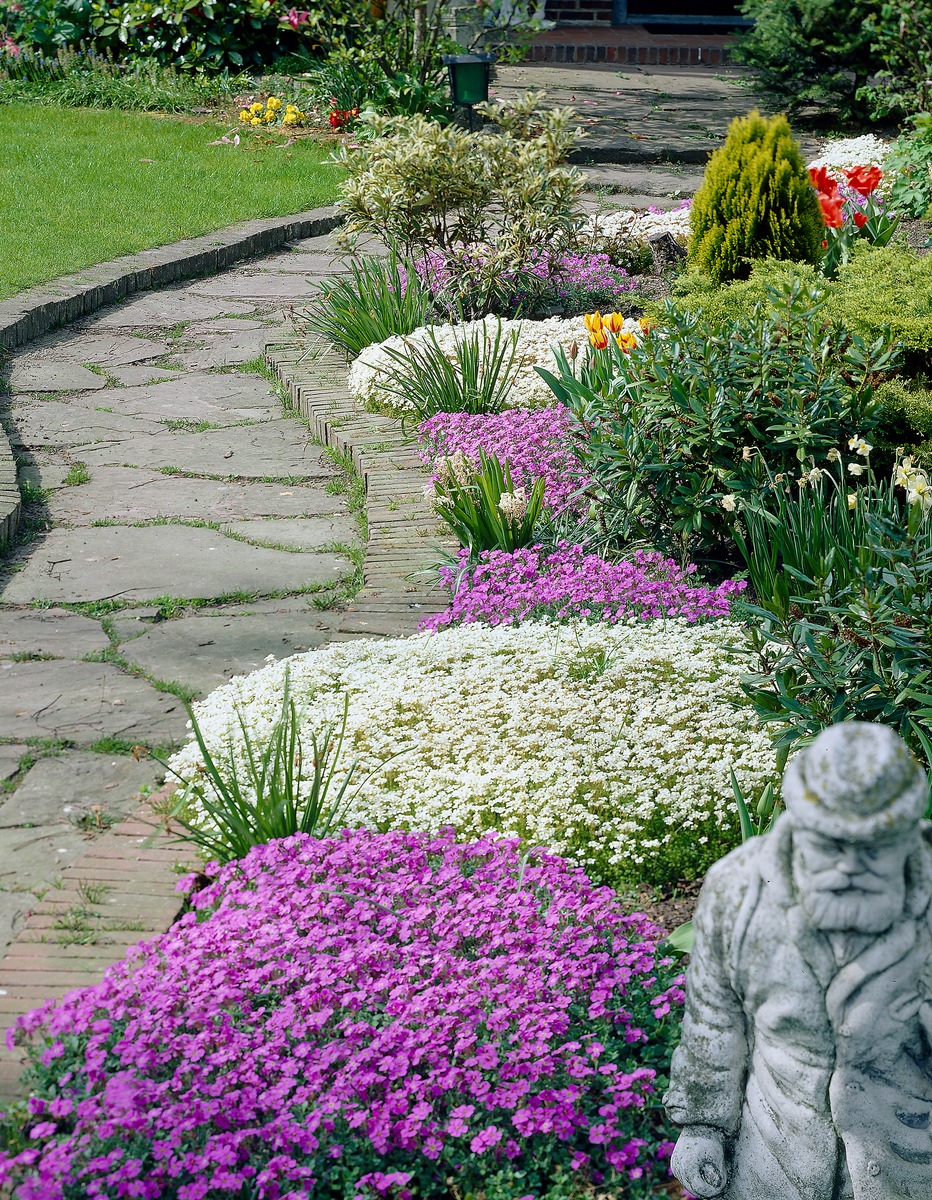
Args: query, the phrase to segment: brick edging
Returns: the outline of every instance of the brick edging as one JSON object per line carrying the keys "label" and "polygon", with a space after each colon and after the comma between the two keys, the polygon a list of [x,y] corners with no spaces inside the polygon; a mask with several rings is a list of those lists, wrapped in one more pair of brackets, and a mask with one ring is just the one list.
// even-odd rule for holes
{"label": "brick edging", "polygon": [[412,438],[404,433],[400,420],[358,410],[346,386],[346,364],[334,353],[310,358],[298,338],[266,348],[266,362],[280,380],[292,405],[304,415],[318,439],[326,446],[351,457],[356,471],[364,481],[367,501],[368,541],[363,567],[364,587],[342,613],[336,635],[354,636],[380,634],[403,635],[415,632],[422,617],[446,608],[446,602],[421,574],[435,562],[437,548],[449,552],[458,548],[426,506],[423,491],[430,475],[417,456]]}
{"label": "brick edging", "polygon": [[[176,835],[170,835],[158,826],[153,807],[168,796],[175,784],[169,784],[143,804],[133,814],[90,843],[87,853],[61,872],[62,887],[50,888],[25,920],[25,924],[0,961],[0,1110],[5,1102],[23,1093],[19,1078],[26,1060],[22,1050],[12,1054],[5,1049],[5,1031],[14,1026],[18,1018],[48,999],[60,999],[73,990],[99,982],[104,969],[122,959],[131,946],[169,929],[185,903],[175,890],[179,877],[173,867],[192,853],[190,847],[178,844]],[[86,924],[87,930],[63,927]]]}

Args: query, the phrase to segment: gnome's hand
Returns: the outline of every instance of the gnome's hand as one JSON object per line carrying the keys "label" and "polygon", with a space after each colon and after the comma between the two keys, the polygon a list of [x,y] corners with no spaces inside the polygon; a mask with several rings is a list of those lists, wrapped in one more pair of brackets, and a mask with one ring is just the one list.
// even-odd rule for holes
{"label": "gnome's hand", "polygon": [[724,1192],[727,1182],[723,1138],[719,1130],[706,1126],[692,1126],[684,1129],[677,1142],[672,1156],[671,1165],[674,1175],[691,1194],[704,1200],[719,1196]]}

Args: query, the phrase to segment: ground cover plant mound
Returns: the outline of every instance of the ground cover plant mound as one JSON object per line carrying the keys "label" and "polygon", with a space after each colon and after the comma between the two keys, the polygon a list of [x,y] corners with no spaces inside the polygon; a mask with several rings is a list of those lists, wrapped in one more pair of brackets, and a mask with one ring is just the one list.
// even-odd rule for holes
{"label": "ground cover plant mound", "polygon": [[21,1140],[0,1157],[0,1181],[20,1181],[23,1200],[134,1196],[197,1200],[236,1196],[347,1198],[471,1195],[532,1200],[580,1196],[593,1186],[609,1196],[644,1197],[668,1177],[666,1160],[673,1145],[659,1103],[683,990],[670,960],[657,949],[661,932],[642,916],[626,916],[614,894],[548,853],[499,838],[458,845],[449,831],[436,835],[347,831],[332,840],[298,835],[256,848],[191,897],[192,909],[166,935],[137,947],[99,983],[21,1019],[21,1030],[44,1035],[45,1045],[34,1050],[33,1091]]}
{"label": "ground cover plant mound", "polygon": [[[245,748],[238,711],[259,751],[280,717],[286,672],[304,732],[339,725],[349,696],[344,754],[359,761],[356,778],[365,779],[340,816],[350,826],[438,830],[451,824],[464,841],[491,830],[546,845],[606,881],[666,881],[698,875],[737,840],[737,819],[729,768],[732,764],[745,795],[757,795],[771,776],[773,757],[768,734],[748,720],[739,679],[753,664],[729,648],[740,641],[740,627],[726,620],[694,625],[681,617],[616,624],[530,622],[510,627],[473,624],[396,641],[335,644],[233,680],[193,708],[214,761],[238,763],[244,777]],[[185,779],[199,777],[199,750],[192,741],[170,763]]]}

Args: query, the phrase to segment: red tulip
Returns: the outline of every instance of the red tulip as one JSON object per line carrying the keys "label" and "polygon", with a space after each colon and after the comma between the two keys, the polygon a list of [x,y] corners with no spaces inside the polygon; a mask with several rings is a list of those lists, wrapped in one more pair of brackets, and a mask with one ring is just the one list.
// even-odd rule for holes
{"label": "red tulip", "polygon": [[862,212],[856,212],[853,217],[854,223],[858,229],[862,228],[868,221],[868,216]]}
{"label": "red tulip", "polygon": [[821,166],[817,169],[813,168],[809,168],[809,173],[810,179],[816,191],[827,196],[833,196],[837,190],[838,184],[837,180],[831,176],[824,166]]}
{"label": "red tulip", "polygon": [[841,197],[836,195],[830,195],[820,192],[818,196],[825,224],[828,228],[839,228],[844,224],[843,209],[843,201]]}
{"label": "red tulip", "polygon": [[883,177],[883,173],[878,166],[857,166],[850,169],[845,170],[844,173],[850,187],[861,195],[866,197],[875,191]]}

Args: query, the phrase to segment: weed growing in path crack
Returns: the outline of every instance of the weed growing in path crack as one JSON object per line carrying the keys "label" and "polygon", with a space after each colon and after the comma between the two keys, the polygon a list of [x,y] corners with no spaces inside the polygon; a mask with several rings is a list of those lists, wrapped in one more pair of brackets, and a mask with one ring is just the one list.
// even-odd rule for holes
{"label": "weed growing in path crack", "polygon": [[91,476],[86,463],[82,461],[75,461],[71,465],[63,481],[64,486],[70,487],[79,486],[90,482]]}

